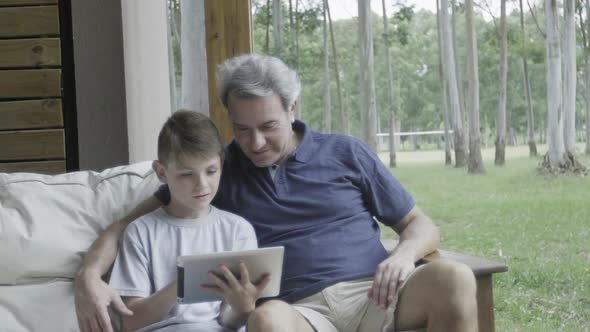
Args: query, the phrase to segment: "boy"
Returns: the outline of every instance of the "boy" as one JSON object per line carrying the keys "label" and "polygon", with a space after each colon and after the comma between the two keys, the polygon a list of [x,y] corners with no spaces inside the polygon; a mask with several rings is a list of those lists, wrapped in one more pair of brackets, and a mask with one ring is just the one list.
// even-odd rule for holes
{"label": "boy", "polygon": [[217,286],[207,288],[224,298],[225,302],[210,302],[184,305],[176,303],[176,258],[180,255],[197,254],[224,251],[252,249],[258,247],[253,227],[241,217],[218,209],[210,204],[217,191],[221,173],[224,151],[217,129],[208,117],[197,112],[177,111],[165,123],[158,137],[158,160],[153,162],[153,168],[161,181],[169,186],[171,194],[170,204],[140,218],[127,227],[111,276],[110,285],[118,291],[133,315],[123,317],[123,325],[126,330],[157,331],[226,331],[237,328],[244,324],[249,313],[253,311],[257,297],[270,280],[267,276],[256,286],[251,283],[244,264],[240,265],[242,279],[237,279],[225,266],[221,267],[225,281],[210,272],[211,277]]}

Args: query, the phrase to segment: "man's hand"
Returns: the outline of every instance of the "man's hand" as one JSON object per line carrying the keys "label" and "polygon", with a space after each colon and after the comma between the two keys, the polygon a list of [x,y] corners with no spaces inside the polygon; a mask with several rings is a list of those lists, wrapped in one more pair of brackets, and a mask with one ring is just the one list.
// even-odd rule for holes
{"label": "man's hand", "polygon": [[132,315],[133,313],[125,305],[118,294],[103,281],[98,273],[88,272],[80,272],[76,277],[74,285],[75,289],[75,303],[78,322],[79,327],[82,332],[113,332],[107,308],[110,304],[120,315]]}
{"label": "man's hand", "polygon": [[262,292],[270,281],[270,275],[265,275],[256,285],[251,282],[249,274],[245,264],[242,261],[239,266],[240,268],[240,280],[237,279],[227,266],[221,265],[221,275],[216,275],[216,273],[210,271],[209,274],[211,278],[217,286],[213,286],[203,285],[202,287],[224,298],[226,303],[239,315],[246,316],[254,311],[256,302]]}
{"label": "man's hand", "polygon": [[387,308],[394,299],[398,288],[401,287],[411,273],[415,268],[413,257],[391,256],[379,264],[375,273],[372,287],[368,293],[368,297],[372,300],[374,304],[383,309]]}

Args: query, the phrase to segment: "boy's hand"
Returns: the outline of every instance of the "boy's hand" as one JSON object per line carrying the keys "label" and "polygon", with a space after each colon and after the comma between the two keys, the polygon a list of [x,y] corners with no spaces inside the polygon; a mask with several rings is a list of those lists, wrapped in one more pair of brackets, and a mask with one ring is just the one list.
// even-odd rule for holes
{"label": "boy's hand", "polygon": [[239,266],[240,270],[240,279],[238,280],[235,275],[231,272],[227,266],[223,265],[220,266],[221,274],[220,276],[210,270],[209,275],[217,286],[201,285],[205,289],[223,297],[228,305],[230,305],[235,312],[241,315],[246,315],[254,311],[256,301],[270,281],[270,275],[265,275],[258,281],[256,285],[251,282],[249,274],[245,264],[242,261]]}

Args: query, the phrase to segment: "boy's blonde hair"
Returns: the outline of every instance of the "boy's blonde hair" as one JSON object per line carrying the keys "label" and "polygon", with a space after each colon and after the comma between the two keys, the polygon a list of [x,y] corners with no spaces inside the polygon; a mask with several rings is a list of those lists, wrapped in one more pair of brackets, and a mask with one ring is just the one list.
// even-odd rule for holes
{"label": "boy's blonde hair", "polygon": [[182,110],[178,110],[170,116],[164,124],[158,136],[158,158],[161,163],[165,165],[177,162],[187,157],[204,158],[211,158],[217,155],[223,160],[224,154],[224,148],[220,138],[219,132],[213,122],[205,115],[194,111]]}

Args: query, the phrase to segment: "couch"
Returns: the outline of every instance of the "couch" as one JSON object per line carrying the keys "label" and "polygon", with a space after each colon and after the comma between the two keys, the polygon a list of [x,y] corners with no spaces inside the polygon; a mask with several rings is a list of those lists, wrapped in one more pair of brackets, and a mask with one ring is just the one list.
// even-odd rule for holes
{"label": "couch", "polygon": [[68,173],[53,176],[27,173],[0,174],[0,331],[78,331],[74,302],[73,279],[85,253],[93,242],[110,223],[124,216],[141,201],[154,193],[160,183],[151,169],[151,161],[111,168],[99,173],[88,171]]}
{"label": "couch", "polygon": [[[151,168],[151,162],[143,162],[107,169],[101,172],[83,171],[52,176],[28,173],[0,173],[0,332],[25,331],[78,331],[74,302],[73,283],[74,277],[85,253],[94,241],[110,223],[125,216],[140,202],[154,193],[160,183]],[[507,267],[502,264],[463,254],[440,250],[425,258],[422,263],[442,258],[457,260],[471,267],[477,279],[478,291],[478,311],[480,332],[494,331],[493,285],[492,274],[506,271]],[[394,240],[383,240],[385,247],[390,250],[395,246]]]}

